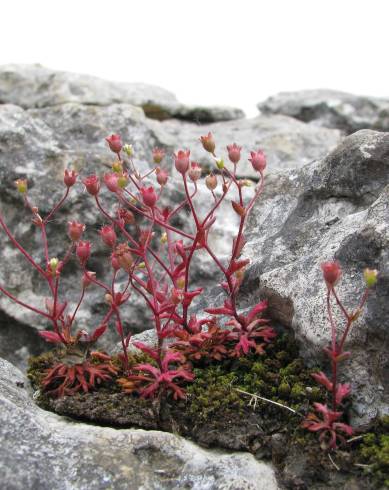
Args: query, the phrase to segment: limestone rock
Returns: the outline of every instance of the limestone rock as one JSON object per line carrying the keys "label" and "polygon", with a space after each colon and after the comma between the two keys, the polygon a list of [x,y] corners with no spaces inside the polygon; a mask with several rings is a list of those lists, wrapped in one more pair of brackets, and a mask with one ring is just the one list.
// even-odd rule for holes
{"label": "limestone rock", "polygon": [[141,83],[125,83],[108,81],[87,75],[52,70],[39,65],[11,65],[0,66],[0,103],[8,103],[18,105],[24,108],[41,108],[68,103],[78,103],[88,105],[106,106],[119,103],[129,104],[142,108],[147,116],[154,119],[162,120],[175,117],[200,123],[242,118],[245,114],[240,109],[229,107],[219,107],[187,106],[179,102],[171,92],[153,85]]}
{"label": "limestone rock", "polygon": [[254,207],[246,232],[248,242],[244,253],[252,260],[244,289],[246,303],[259,294],[269,299],[271,316],[283,324],[292,328],[302,343],[301,354],[313,360],[327,362],[320,353],[330,340],[330,329],[326,316],[325,303],[326,291],[320,267],[321,262],[335,259],[339,261],[344,271],[338,291],[347,308],[354,309],[364,289],[362,272],[365,267],[378,269],[380,273],[378,282],[368,299],[364,313],[353,328],[347,345],[353,356],[342,367],[342,376],[352,383],[355,415],[359,421],[372,419],[378,413],[388,412],[388,353],[389,341],[387,331],[389,316],[388,302],[389,288],[389,134],[363,130],[348,137],[324,160],[305,166],[302,170],[270,176],[266,192]]}
{"label": "limestone rock", "polygon": [[228,165],[227,145],[235,142],[242,147],[242,157],[237,169],[239,177],[257,179],[259,175],[253,170],[248,159],[250,150],[264,149],[268,159],[268,173],[284,169],[290,169],[299,168],[305,164],[323,157],[336,146],[340,139],[340,131],[313,127],[289,117],[281,116],[260,116],[256,118],[210,124],[205,128],[197,125],[170,120],[162,123],[161,127],[169,137],[165,142],[178,147],[191,149],[191,157],[205,166],[214,169],[215,165],[212,158],[204,150],[201,144],[194,144],[203,135],[211,131],[217,143],[216,152],[218,157],[222,157]]}
{"label": "limestone rock", "polygon": [[389,99],[366,96],[360,96],[333,90],[318,89],[293,92],[282,92],[258,104],[258,108],[262,114],[283,114],[305,122],[310,122],[316,126],[339,129],[349,134],[362,129],[371,129],[385,131],[389,131]]}
{"label": "limestone rock", "polygon": [[249,453],[224,453],[220,451],[204,450],[192,443],[172,434],[156,431],[146,431],[138,429],[119,430],[74,422],[45,411],[36,406],[30,396],[25,378],[12,364],[0,359],[0,477],[3,489],[12,490],[26,489],[57,490],[119,489],[170,490],[186,488],[196,490],[236,489],[259,490],[278,490],[278,486],[271,466],[257,460]]}

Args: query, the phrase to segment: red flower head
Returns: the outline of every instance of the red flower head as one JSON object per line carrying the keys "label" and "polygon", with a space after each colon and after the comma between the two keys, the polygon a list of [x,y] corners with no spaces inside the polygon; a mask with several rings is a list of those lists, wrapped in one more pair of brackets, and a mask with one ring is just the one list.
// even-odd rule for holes
{"label": "red flower head", "polygon": [[73,170],[65,169],[64,174],[64,183],[67,187],[71,187],[75,184],[77,177],[78,174]]}
{"label": "red flower head", "polygon": [[239,161],[241,157],[241,151],[242,147],[237,145],[238,144],[234,143],[231,145],[227,145],[228,154],[229,158],[232,163],[237,164]]}
{"label": "red flower head", "polygon": [[77,256],[79,259],[82,265],[84,265],[88,259],[90,255],[91,251],[91,243],[87,241],[79,241],[77,245],[76,252]]}
{"label": "red flower head", "polygon": [[109,173],[104,175],[104,182],[106,186],[111,192],[115,193],[119,191],[121,189],[119,185],[119,175],[116,173]]}
{"label": "red flower head", "polygon": [[104,225],[100,231],[100,235],[102,239],[103,242],[108,246],[112,248],[116,245],[117,236],[113,227],[108,225],[105,226]]}
{"label": "red flower head", "polygon": [[166,185],[166,184],[168,180],[168,173],[164,170],[158,167],[156,170],[157,180],[158,184],[162,186]]}
{"label": "red flower head", "polygon": [[74,221],[69,221],[68,224],[68,235],[70,239],[74,242],[78,242],[80,239],[85,229],[85,225],[81,223]]}
{"label": "red flower head", "polygon": [[116,247],[113,255],[111,261],[113,268],[116,268],[117,264],[119,264],[121,268],[127,272],[130,272],[131,268],[133,264],[133,258],[130,249],[126,243],[121,243]]}
{"label": "red flower head", "polygon": [[213,138],[213,136],[211,132],[209,132],[208,135],[199,137],[204,149],[208,152],[212,154],[214,154],[215,148],[215,142]]}
{"label": "red flower head", "polygon": [[153,187],[151,186],[147,188],[141,188],[140,191],[142,195],[143,201],[146,206],[153,208],[155,205],[158,199],[158,197]]}
{"label": "red flower head", "polygon": [[133,213],[131,211],[124,208],[119,208],[117,213],[119,218],[119,219],[124,221],[124,224],[134,224],[135,222],[135,217]]}
{"label": "red flower head", "polygon": [[123,146],[122,141],[120,135],[114,134],[112,134],[112,135],[106,138],[105,138],[108,144],[111,151],[118,154],[121,150]]}
{"label": "red flower head", "polygon": [[165,155],[165,151],[163,149],[155,147],[152,151],[153,159],[154,163],[159,164],[160,164],[163,159]]}
{"label": "red flower head", "polygon": [[178,155],[174,154],[175,162],[175,166],[178,172],[182,174],[183,175],[185,174],[189,167],[189,162],[190,150],[182,151],[184,150],[179,150],[176,154]]}
{"label": "red flower head", "polygon": [[251,158],[249,158],[250,163],[251,162],[252,166],[255,170],[259,172],[263,172],[266,167],[266,158],[264,153],[261,149],[256,152],[250,152]]}
{"label": "red flower head", "polygon": [[189,177],[192,182],[196,182],[201,176],[202,170],[201,166],[196,162],[191,162],[190,168],[188,173]]}
{"label": "red flower head", "polygon": [[89,193],[94,196],[95,196],[99,193],[100,187],[100,183],[99,179],[96,175],[92,175],[87,177],[83,180],[83,182],[88,193]]}
{"label": "red flower head", "polygon": [[337,283],[341,276],[342,272],[340,266],[338,262],[325,262],[321,264],[321,267],[323,274],[324,279],[328,287],[331,288]]}

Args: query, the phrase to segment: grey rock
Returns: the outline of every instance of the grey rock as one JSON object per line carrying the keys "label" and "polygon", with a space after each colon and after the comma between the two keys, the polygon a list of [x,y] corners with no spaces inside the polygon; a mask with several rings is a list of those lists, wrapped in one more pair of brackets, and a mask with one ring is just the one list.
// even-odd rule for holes
{"label": "grey rock", "polygon": [[186,488],[196,490],[236,489],[259,490],[275,490],[279,488],[276,481],[274,471],[270,465],[256,461],[252,455],[247,453],[224,453],[220,451],[204,450],[192,443],[172,434],[156,431],[147,431],[136,429],[117,430],[74,422],[45,411],[35,405],[27,388],[28,381],[12,364],[0,359],[0,476],[3,490],[35,489],[44,490],[63,490],[116,489],[169,490]]}
{"label": "grey rock", "polygon": [[310,122],[316,126],[339,129],[349,134],[362,129],[371,129],[385,131],[389,131],[389,99],[366,96],[360,96],[333,90],[318,89],[293,92],[282,92],[258,104],[258,108],[262,114],[281,114],[293,117],[304,122]]}
{"label": "grey rock", "polygon": [[67,103],[75,103],[104,106],[120,103],[128,104],[141,107],[147,116],[155,119],[162,120],[174,117],[201,123],[241,118],[245,115],[240,109],[229,107],[219,107],[187,106],[179,102],[171,92],[156,86],[142,83],[127,83],[107,81],[93,76],[52,70],[39,65],[22,65],[12,64],[0,66],[0,103],[15,104],[27,109],[32,108],[42,108]]}
{"label": "grey rock", "polygon": [[117,103],[127,103],[132,105],[141,106],[148,104],[158,106],[172,105],[178,107],[179,103],[174,95],[168,91],[155,86],[141,83],[125,83],[106,81],[93,76],[52,70],[38,64],[32,65],[22,65],[12,64],[0,66],[0,102],[5,103],[11,103],[26,108],[39,108],[72,102],[90,105],[109,105]]}
{"label": "grey rock", "polygon": [[240,109],[227,106],[189,106],[184,105],[172,112],[173,118],[189,121],[200,124],[203,124],[215,122],[235,120],[241,119],[245,117],[245,113]]}
{"label": "grey rock", "polygon": [[[66,167],[73,167],[83,176],[96,172],[102,174],[105,170],[104,164],[113,160],[103,138],[117,127],[125,140],[133,142],[136,153],[135,162],[142,171],[148,170],[147,158],[151,153],[151,149],[159,142],[141,109],[126,104],[106,106],[92,106],[69,103],[43,109],[26,110],[10,104],[0,105],[0,166],[1,208],[9,227],[40,265],[45,266],[39,230],[34,226],[20,196],[16,192],[14,182],[17,178],[27,177],[29,184],[29,200],[38,207],[44,217],[64,193],[63,172]],[[97,237],[98,228],[104,223],[91,198],[82,191],[83,186],[79,182],[72,191],[69,201],[48,226],[48,234],[51,257],[63,257],[69,244],[66,234],[66,221],[75,220],[87,223],[85,238],[94,241],[94,256],[89,265],[90,269],[96,271],[100,277],[105,273],[109,251]],[[0,238],[2,249],[2,266],[0,270],[0,283],[6,286],[15,295],[26,302],[43,309],[48,290],[36,271],[32,271],[25,260],[13,247],[2,231]],[[89,288],[84,307],[79,318],[79,327],[89,330],[97,325],[106,309],[103,293],[96,288]],[[40,329],[48,328],[40,316],[21,308],[1,295],[0,307],[5,315],[7,325],[14,320],[27,326]],[[70,274],[63,273],[63,286],[72,308],[77,304],[79,291],[74,285],[82,279],[76,262],[73,258],[69,270]],[[14,353],[22,348],[15,343],[13,331],[9,326],[2,330],[3,342],[2,355],[14,361],[21,360],[21,355]],[[116,341],[116,334],[110,331],[104,339],[103,347],[108,348]],[[143,305],[137,307],[135,302],[134,309],[139,315],[138,325],[146,325]],[[114,201],[106,189],[102,194],[102,201],[112,210]],[[33,342],[25,348],[32,354],[37,352]],[[127,319],[126,328],[133,327]],[[130,313],[129,318],[138,316]]]}
{"label": "grey rock", "polygon": [[316,128],[286,116],[260,116],[255,118],[211,124],[207,126],[206,132],[202,126],[170,120],[163,122],[160,127],[165,134],[160,136],[167,145],[191,149],[191,157],[208,168],[215,169],[215,164],[210,155],[206,153],[199,141],[200,136],[211,131],[217,144],[216,151],[218,157],[222,157],[227,165],[229,161],[226,146],[234,142],[243,147],[241,160],[238,165],[237,169],[239,177],[257,179],[258,175],[253,169],[247,159],[251,150],[264,149],[268,159],[268,173],[284,169],[290,169],[299,168],[305,164],[323,157],[337,145],[341,136],[339,131],[322,128]]}
{"label": "grey rock", "polygon": [[339,261],[344,272],[338,291],[347,308],[355,309],[364,288],[362,272],[365,267],[378,269],[380,273],[377,285],[370,294],[363,314],[353,328],[348,343],[348,350],[352,351],[352,358],[341,366],[341,376],[352,383],[354,419],[359,422],[370,420],[376,415],[389,412],[388,379],[387,375],[389,338],[387,332],[389,313],[387,298],[389,294],[389,199],[389,134],[363,130],[348,137],[325,159],[293,172],[283,172],[269,177],[267,189],[253,209],[246,232],[248,240],[244,253],[251,261],[244,289],[246,303],[260,295],[269,299],[271,316],[283,324],[293,329],[302,343],[301,354],[311,361],[320,360],[325,367],[329,362],[322,355],[322,349],[330,340],[330,331],[325,308],[326,288],[323,281],[320,266],[322,262],[335,259]]}

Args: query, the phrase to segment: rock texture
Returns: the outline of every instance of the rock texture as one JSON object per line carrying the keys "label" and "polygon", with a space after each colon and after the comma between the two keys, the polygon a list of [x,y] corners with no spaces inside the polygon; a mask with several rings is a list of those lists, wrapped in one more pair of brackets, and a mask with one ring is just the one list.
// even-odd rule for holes
{"label": "rock texture", "polygon": [[264,114],[283,114],[305,122],[311,122],[316,126],[339,129],[349,134],[362,129],[371,129],[385,131],[389,131],[389,99],[355,95],[333,90],[306,90],[297,92],[284,92],[271,97],[258,104],[258,109]]}
{"label": "rock texture", "polygon": [[[340,132],[332,129],[316,128],[284,116],[261,116],[251,119],[210,124],[206,128],[206,132],[211,131],[217,143],[216,151],[218,156],[224,158],[228,163],[228,154],[226,150],[226,145],[235,142],[243,147],[241,160],[238,167],[238,173],[240,177],[257,179],[257,175],[248,161],[249,151],[260,147],[264,150],[268,158],[268,172],[273,172],[278,170],[299,168],[305,164],[324,156],[336,146],[340,139]],[[204,127],[187,123],[181,123],[175,120],[163,122],[162,128],[169,137],[166,141],[173,145],[178,144],[182,147],[191,149],[192,158],[207,167],[214,167],[213,160],[204,151],[201,146],[193,144],[204,134]]]}
{"label": "rock texture", "polygon": [[313,360],[322,359],[321,350],[331,338],[325,310],[326,290],[319,265],[324,261],[337,259],[345,272],[338,288],[341,298],[349,309],[355,308],[363,290],[362,271],[366,266],[380,271],[378,284],[368,299],[364,313],[352,330],[349,342],[352,358],[342,366],[342,373],[352,383],[355,415],[359,422],[369,420],[379,413],[389,412],[388,356],[389,338],[388,334],[389,312],[389,134],[363,130],[350,136],[322,161],[311,164],[298,171],[269,176],[266,193],[254,207],[246,233],[249,240],[244,252],[252,260],[245,287],[248,302],[259,294],[269,299],[271,315],[283,324],[292,328],[302,342],[302,354]]}
{"label": "rock texture", "polygon": [[11,103],[27,109],[34,108],[40,108],[68,103],[76,103],[90,105],[106,106],[118,103],[124,103],[142,107],[147,115],[152,118],[162,120],[172,117],[206,123],[216,121],[242,118],[245,114],[240,109],[228,107],[200,107],[186,106],[178,102],[177,98],[170,92],[159,87],[142,83],[123,83],[106,81],[92,76],[51,70],[39,65],[5,65],[0,68],[0,103]]}
{"label": "rock texture", "polygon": [[[284,116],[269,116],[246,120],[220,122],[202,126],[176,119],[161,122],[149,118],[144,112],[144,103],[175,106],[175,118],[182,118],[182,111],[203,111],[203,108],[190,108],[178,104],[173,96],[164,90],[142,85],[113,83],[86,76],[57,72],[38,66],[9,65],[0,69],[0,113],[0,198],[2,211],[10,228],[34,256],[42,261],[39,250],[40,236],[24,210],[22,201],[15,191],[14,180],[28,177],[31,201],[39,207],[43,215],[60,199],[63,191],[62,177],[65,167],[75,167],[82,177],[95,172],[102,174],[112,157],[103,138],[113,132],[121,133],[124,141],[133,144],[135,152],[134,162],[144,172],[149,171],[151,150],[156,146],[163,146],[170,155],[178,148],[191,147],[193,158],[200,161],[207,167],[215,165],[198,142],[199,137],[209,131],[214,132],[220,154],[226,158],[225,145],[234,141],[244,146],[246,151],[239,166],[241,177],[256,177],[246,159],[248,150],[261,146],[268,152],[270,173],[283,169],[299,168],[305,163],[321,158],[336,145],[340,137],[340,131],[317,128]],[[89,267],[100,275],[105,273],[103,265],[110,251],[101,244],[96,232],[103,223],[90,197],[82,192],[82,185],[78,183],[67,204],[48,228],[50,252],[53,256],[63,256],[68,245],[65,230],[67,220],[78,220],[87,224],[86,237],[94,242],[94,256]],[[0,271],[0,284],[7,284],[13,294],[30,303],[42,307],[47,291],[1,232],[2,264]],[[14,305],[5,297],[0,295],[0,307],[4,325],[12,325],[15,320],[21,329],[26,328],[26,344],[16,342],[11,326],[2,329],[1,355],[23,367],[28,353],[35,353],[42,343],[31,340],[30,327],[40,329],[47,328],[39,317]],[[220,209],[219,219],[212,236],[212,246],[220,257],[229,252],[229,238],[235,226],[236,216],[229,203]],[[90,329],[96,325],[106,309],[103,296],[97,288],[89,288],[84,309],[78,318],[80,328]],[[124,327],[139,332],[150,325],[150,319],[142,301],[133,296]],[[199,255],[195,272],[195,281],[205,284],[214,279],[215,270],[207,255]],[[73,282],[80,280],[80,276],[64,275],[63,286],[68,293],[70,304],[75,305],[78,299],[78,291],[72,291]],[[182,190],[173,177],[166,193],[168,200],[178,203],[183,197]],[[199,208],[209,200],[209,191],[200,183]],[[103,347],[108,348],[116,342],[116,334],[112,331],[105,336]],[[113,203],[108,192],[102,195],[109,208]],[[169,171],[173,167],[171,156],[165,161]],[[185,218],[180,221],[183,226],[189,226]],[[78,268],[75,260],[71,273]]]}
{"label": "rock texture", "polygon": [[9,363],[0,359],[0,474],[2,488],[9,490],[30,489],[51,490],[128,489],[161,490],[185,489],[202,490],[230,489],[265,490],[277,490],[278,487],[272,467],[258,461],[249,453],[225,453],[203,449],[177,436],[167,433],[134,429],[118,430],[73,422],[44,411],[37,407],[32,400],[26,387],[28,382],[21,373]]}

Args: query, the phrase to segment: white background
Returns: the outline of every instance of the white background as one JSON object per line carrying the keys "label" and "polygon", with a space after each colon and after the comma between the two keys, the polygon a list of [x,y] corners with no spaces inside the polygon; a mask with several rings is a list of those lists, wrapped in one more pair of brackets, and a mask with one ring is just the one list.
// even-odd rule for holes
{"label": "white background", "polygon": [[313,88],[333,88],[361,94],[389,96],[389,0],[273,0],[269,1],[247,0],[145,0],[141,1],[121,0],[0,0],[0,63],[40,63],[53,68],[91,74],[113,80],[146,82],[162,86],[174,92],[181,101],[188,103],[233,105],[243,108],[249,116],[256,114],[255,103],[279,91]]}

